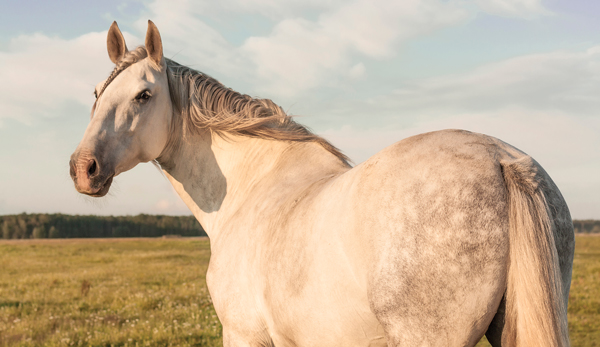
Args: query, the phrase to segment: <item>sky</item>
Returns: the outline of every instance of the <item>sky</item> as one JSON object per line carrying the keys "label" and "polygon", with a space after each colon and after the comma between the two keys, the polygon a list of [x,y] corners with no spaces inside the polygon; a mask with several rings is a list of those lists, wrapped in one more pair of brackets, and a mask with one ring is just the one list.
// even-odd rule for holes
{"label": "sky", "polygon": [[108,196],[97,200],[77,193],[69,176],[68,160],[84,133],[93,101],[93,87],[110,73],[113,67],[106,52],[106,33],[113,20],[117,20],[130,49],[143,44],[148,18],[156,24],[162,36],[165,56],[206,73],[239,92],[275,101],[287,112],[344,151],[357,164],[399,140],[420,133],[451,128],[464,129],[497,137],[533,156],[547,171],[561,190],[575,219],[600,219],[600,20],[600,3],[596,0],[414,0],[392,1],[366,0],[237,0],[205,1],[157,0],[149,2],[108,0],[102,1],[0,1],[0,214],[26,213],[55,213],[111,215],[160,214],[181,215],[190,213],[165,178],[154,166],[144,163],[116,178]]}

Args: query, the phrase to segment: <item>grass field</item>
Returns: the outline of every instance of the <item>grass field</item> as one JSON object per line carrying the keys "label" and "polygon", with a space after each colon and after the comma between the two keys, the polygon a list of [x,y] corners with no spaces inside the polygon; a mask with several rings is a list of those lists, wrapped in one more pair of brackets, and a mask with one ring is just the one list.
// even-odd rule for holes
{"label": "grass field", "polygon": [[[0,242],[0,346],[221,346],[221,327],[212,306],[205,284],[205,274],[210,253],[208,239],[119,239],[85,240],[9,241]],[[584,347],[600,346],[600,237],[578,236],[569,312],[572,345]],[[477,346],[490,346],[483,341]]]}

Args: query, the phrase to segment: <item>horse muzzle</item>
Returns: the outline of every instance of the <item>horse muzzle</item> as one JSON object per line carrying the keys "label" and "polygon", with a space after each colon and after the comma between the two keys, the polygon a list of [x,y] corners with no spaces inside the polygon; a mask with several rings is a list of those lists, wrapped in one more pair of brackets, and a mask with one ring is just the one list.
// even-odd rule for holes
{"label": "horse muzzle", "polygon": [[76,154],[75,152],[72,156],[69,164],[70,168],[70,174],[75,186],[76,190],[80,193],[95,197],[101,197],[107,194],[113,179],[113,175],[104,173],[97,160],[93,155],[82,153]]}

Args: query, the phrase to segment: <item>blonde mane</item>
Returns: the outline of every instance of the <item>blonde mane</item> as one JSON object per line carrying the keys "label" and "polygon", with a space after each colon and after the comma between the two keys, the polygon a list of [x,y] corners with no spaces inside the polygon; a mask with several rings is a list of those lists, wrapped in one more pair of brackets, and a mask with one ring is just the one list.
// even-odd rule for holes
{"label": "blonde mane", "polygon": [[[284,141],[315,142],[348,165],[349,158],[329,142],[323,138],[313,133],[306,127],[297,123],[277,105],[269,99],[258,99],[237,92],[223,85],[215,79],[203,73],[177,63],[164,57],[166,63],[168,80],[171,100],[177,112],[181,114],[183,125],[192,130],[208,129],[219,134],[230,134]],[[141,46],[134,50],[127,52],[118,63],[98,94],[98,99],[110,83],[126,68],[147,57],[147,50]]]}

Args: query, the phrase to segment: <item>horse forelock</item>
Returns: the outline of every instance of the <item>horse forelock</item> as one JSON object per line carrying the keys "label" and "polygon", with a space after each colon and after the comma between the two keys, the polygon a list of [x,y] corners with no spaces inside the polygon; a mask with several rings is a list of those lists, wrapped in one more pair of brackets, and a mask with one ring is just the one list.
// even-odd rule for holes
{"label": "horse forelock", "polygon": [[97,96],[97,100],[101,96],[108,86],[119,74],[132,65],[144,59],[148,56],[146,49],[142,45],[133,50],[126,53],[121,60],[117,63],[115,67],[103,85],[100,91]]}

